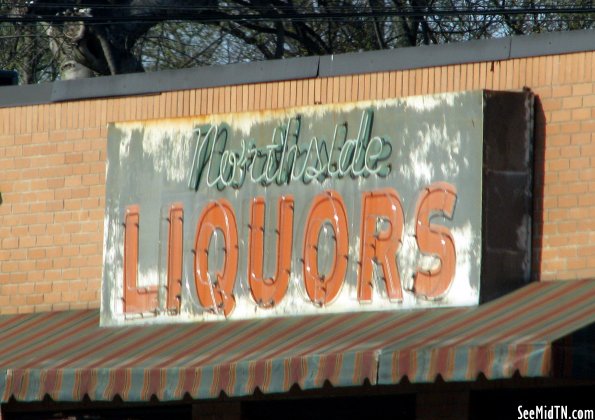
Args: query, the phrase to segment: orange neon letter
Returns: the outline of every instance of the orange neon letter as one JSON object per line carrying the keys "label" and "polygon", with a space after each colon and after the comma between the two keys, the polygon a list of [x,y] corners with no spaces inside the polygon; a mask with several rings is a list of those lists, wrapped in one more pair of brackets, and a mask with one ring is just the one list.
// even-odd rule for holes
{"label": "orange neon letter", "polygon": [[[348,262],[349,242],[347,216],[343,200],[336,191],[327,191],[316,196],[310,209],[307,222],[304,246],[304,267],[303,272],[306,290],[309,297],[314,304],[322,306],[331,302],[338,294],[344,281]],[[318,247],[321,228],[326,224],[330,224],[334,231],[335,251],[328,276],[320,275],[318,264]]]}
{"label": "orange neon letter", "polygon": [[139,229],[140,213],[138,205],[131,205],[126,208],[125,218],[124,243],[124,288],[123,307],[124,313],[136,313],[152,311],[158,307],[156,286],[140,287],[137,286],[138,273],[138,259]]}
{"label": "orange neon letter", "polygon": [[248,271],[249,286],[253,297],[258,306],[265,308],[271,308],[280,302],[286,293],[290,277],[293,235],[293,214],[294,204],[293,197],[283,195],[279,200],[278,207],[277,252],[276,273],[275,278],[264,278],[264,249],[265,215],[266,205],[263,197],[253,198],[251,209],[251,218],[249,244]]}
{"label": "orange neon letter", "polygon": [[382,268],[388,296],[390,300],[401,301],[403,297],[399,273],[396,260],[397,253],[401,246],[403,227],[403,209],[397,191],[389,188],[373,192],[363,193],[362,204],[360,261],[361,265],[358,280],[358,300],[368,302],[372,300],[372,282],[375,264]]}
{"label": "orange neon letter", "polygon": [[183,266],[183,207],[181,203],[173,203],[170,208],[168,217],[169,225],[167,272],[167,290],[166,307],[168,311],[180,312],[181,296],[181,290]]}
{"label": "orange neon letter", "polygon": [[[232,294],[236,278],[238,262],[238,239],[236,219],[233,209],[228,201],[221,199],[206,206],[198,220],[195,244],[195,258],[194,262],[195,282],[198,297],[201,304],[206,308],[216,313],[222,313],[227,316],[232,312],[235,306],[235,298]],[[208,269],[208,259],[209,245],[212,237],[218,229],[224,236],[225,246],[223,250],[225,256],[222,270],[216,273],[215,278],[211,278]]]}
{"label": "orange neon letter", "polygon": [[454,240],[450,231],[446,227],[430,223],[431,218],[438,212],[448,218],[452,217],[457,196],[456,187],[442,181],[431,185],[422,192],[417,205],[416,218],[416,238],[421,253],[434,256],[440,260],[439,267],[428,269],[418,269],[414,281],[414,293],[429,299],[439,299],[448,291],[454,277],[456,266],[456,253]]}

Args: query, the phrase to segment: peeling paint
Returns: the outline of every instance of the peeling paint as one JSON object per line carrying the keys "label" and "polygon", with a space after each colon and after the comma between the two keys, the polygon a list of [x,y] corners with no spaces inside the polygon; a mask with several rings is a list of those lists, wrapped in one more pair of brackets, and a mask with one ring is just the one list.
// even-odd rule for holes
{"label": "peeling paint", "polygon": [[469,282],[469,278],[473,275],[473,268],[480,264],[481,260],[481,237],[478,232],[474,229],[469,221],[461,227],[452,228],[451,232],[455,240],[457,257],[457,271],[449,293],[447,297],[449,303],[455,305],[460,304],[464,305],[467,302],[473,301],[478,293],[478,283]]}
{"label": "peeling paint", "polygon": [[[481,117],[482,93],[474,92],[301,108],[253,113],[243,113],[136,123],[118,123],[110,128],[104,250],[104,269],[102,303],[102,325],[116,325],[126,323],[212,321],[223,319],[222,315],[210,313],[199,304],[194,284],[193,251],[198,217],[207,202],[223,198],[229,201],[236,212],[239,243],[238,275],[233,291],[236,301],[232,319],[343,312],[355,310],[391,310],[477,304],[479,293],[479,275],[481,260],[481,194],[482,142]],[[362,109],[374,109],[373,135],[386,139],[391,148],[388,160],[392,168],[387,175],[328,177],[304,183],[293,181],[287,186],[246,183],[240,188],[226,188],[222,191],[200,185],[198,191],[188,188],[188,175],[191,171],[194,127],[205,124],[216,125],[224,123],[230,127],[230,144],[236,149],[242,140],[250,138],[260,145],[270,144],[272,129],[297,114],[301,115],[304,142],[316,135],[329,139],[336,124],[346,122],[350,135],[355,137]],[[181,314],[173,316],[162,312],[154,316],[122,316],[123,232],[121,220],[126,205],[138,204],[140,208],[139,286],[159,285],[162,294],[165,280],[164,253],[167,248],[167,233],[163,233],[164,209],[174,201],[184,205],[184,271]],[[349,245],[347,274],[339,294],[334,302],[321,308],[309,301],[302,278],[304,229],[310,204],[316,195],[332,188],[344,198],[349,227]],[[294,195],[296,204],[291,275],[287,294],[277,307],[263,310],[254,304],[247,283],[247,258],[250,200],[257,195],[265,197],[267,208],[267,247],[274,250],[270,233],[276,226],[276,205],[278,197],[288,193]],[[394,258],[399,269],[403,291],[403,302],[393,302],[388,299],[384,282],[378,269],[373,277],[372,303],[360,303],[357,298],[362,192],[391,187],[398,192],[404,212],[404,227],[401,249]],[[458,195],[453,219],[434,217],[432,221],[448,228],[455,239],[457,256],[456,275],[447,296],[434,302],[421,299],[413,293],[413,276],[418,268],[434,268],[441,263],[437,257],[421,253],[414,234],[416,207],[420,192],[433,182],[447,182],[457,187]],[[265,275],[273,275],[274,252],[265,252]],[[327,252],[320,265],[329,264],[332,252]]]}
{"label": "peeling paint", "polygon": [[449,106],[453,106],[455,101],[461,94],[459,93],[444,93],[437,95],[431,95],[417,96],[409,97],[405,99],[405,103],[408,108],[411,108],[419,112],[432,110],[438,107],[446,105]]}

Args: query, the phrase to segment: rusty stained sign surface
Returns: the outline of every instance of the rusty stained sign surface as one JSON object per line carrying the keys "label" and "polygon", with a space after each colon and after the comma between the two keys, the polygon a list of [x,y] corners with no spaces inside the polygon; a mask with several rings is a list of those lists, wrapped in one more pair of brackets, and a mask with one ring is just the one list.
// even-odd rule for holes
{"label": "rusty stained sign surface", "polygon": [[473,305],[478,303],[481,265],[483,92],[467,92],[325,106],[306,107],[272,112],[226,114],[189,119],[120,123],[109,126],[102,301],[102,324],[203,321],[373,310],[386,310]]}

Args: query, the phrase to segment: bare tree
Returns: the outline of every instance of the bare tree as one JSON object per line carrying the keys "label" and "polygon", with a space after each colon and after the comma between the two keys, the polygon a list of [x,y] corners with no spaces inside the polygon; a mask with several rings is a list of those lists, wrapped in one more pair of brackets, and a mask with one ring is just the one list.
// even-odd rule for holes
{"label": "bare tree", "polygon": [[0,68],[16,69],[22,74],[22,82],[29,83],[60,76],[65,79],[173,68],[310,55],[318,55],[429,44],[558,30],[593,28],[595,16],[592,0],[579,0],[569,4],[581,12],[556,14],[557,2],[550,0],[226,0],[15,0],[0,6],[0,23],[5,15],[5,23],[0,25]]}

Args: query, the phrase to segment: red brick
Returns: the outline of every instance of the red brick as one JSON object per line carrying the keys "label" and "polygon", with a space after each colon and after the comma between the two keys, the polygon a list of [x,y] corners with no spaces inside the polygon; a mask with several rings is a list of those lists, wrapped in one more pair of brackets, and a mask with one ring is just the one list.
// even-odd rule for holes
{"label": "red brick", "polygon": [[593,87],[594,83],[583,83],[581,84],[574,84],[572,87],[572,94],[575,95],[589,95],[593,93]]}
{"label": "red brick", "polygon": [[590,119],[591,117],[591,110],[587,108],[584,108],[580,109],[576,109],[572,110],[571,117],[573,121],[584,120]]}
{"label": "red brick", "polygon": [[42,260],[39,260],[35,262],[35,269],[37,270],[44,271],[53,268],[53,264],[52,260],[46,259]]}
{"label": "red brick", "polygon": [[586,133],[595,133],[595,119],[592,120],[582,121],[579,126],[582,131]]}
{"label": "red brick", "polygon": [[[78,292],[68,291],[64,291],[66,292],[62,292],[61,297],[62,302],[66,303],[70,303],[78,301],[79,296]],[[72,305],[69,306],[72,308]]]}
{"label": "red brick", "polygon": [[22,145],[29,144],[32,142],[32,138],[31,134],[21,134],[23,135],[19,135],[15,136],[14,140],[14,144],[18,145]]}
{"label": "red brick", "polygon": [[65,311],[71,309],[71,305],[70,304],[66,302],[62,302],[62,297],[60,298],[61,302],[60,303],[52,304],[52,311]]}
{"label": "red brick", "polygon": [[583,98],[580,96],[576,96],[572,97],[567,97],[562,99],[562,106],[564,109],[568,109],[579,108],[583,106]]}
{"label": "red brick", "polygon": [[571,95],[572,93],[572,86],[570,85],[561,85],[557,86],[553,86],[552,89],[552,96],[555,97],[566,97]]}
{"label": "red brick", "polygon": [[584,268],[587,266],[587,262],[585,258],[582,258],[578,257],[576,258],[569,258],[567,261],[567,269],[571,270],[575,270]]}
{"label": "red brick", "polygon": [[[581,131],[581,123],[577,122],[568,122],[560,124],[560,132],[565,133],[577,133]],[[556,125],[553,125],[552,128],[556,127]]]}
{"label": "red brick", "polygon": [[562,109],[563,110],[554,111],[551,113],[551,117],[550,121],[553,122],[560,122],[567,121],[571,120],[571,112],[570,110]]}
{"label": "red brick", "polygon": [[[595,107],[595,95],[590,95],[586,96],[583,96],[583,106],[586,107]],[[0,139],[0,145],[1,143],[1,137]]]}
{"label": "red brick", "polygon": [[583,181],[588,181],[595,180],[595,169],[586,169],[580,172],[580,179]]}
{"label": "red brick", "polygon": [[44,296],[44,303],[52,304],[61,303],[62,298],[61,293],[45,293]]}
{"label": "red brick", "polygon": [[74,153],[70,153],[65,156],[65,163],[68,164],[79,163],[83,161],[83,157],[82,153],[76,153],[72,152]]}
{"label": "red brick", "polygon": [[[557,229],[559,233],[563,233],[576,232],[577,230],[577,222],[575,221],[563,221],[565,222],[561,222],[557,223]],[[576,203],[576,199],[574,202]],[[567,206],[565,207],[569,207],[571,206]]]}
{"label": "red brick", "polygon": [[562,104],[564,99],[560,98],[544,98],[541,102],[542,107],[545,112],[546,110],[546,112],[559,110],[563,108]]}
{"label": "red brick", "polygon": [[576,157],[581,155],[581,149],[577,146],[566,146],[568,147],[560,148],[560,157],[567,158]]}
{"label": "red brick", "polygon": [[32,305],[41,304],[43,301],[43,295],[41,294],[27,294],[26,298],[26,302],[28,305]]}
{"label": "red brick", "polygon": [[1,241],[2,249],[6,250],[7,249],[13,249],[18,247],[19,243],[18,238],[5,238]]}
{"label": "red brick", "polygon": [[570,165],[570,163],[568,159],[557,159],[555,160],[551,160],[547,162],[546,161],[547,170],[556,171],[563,171],[569,169]]}
{"label": "red brick", "polygon": [[[589,210],[585,208],[573,208],[568,211],[568,218],[571,219],[576,220],[583,221],[587,218],[590,217],[589,212]],[[580,224],[581,228],[585,228],[586,227],[582,223]],[[580,196],[579,198],[579,203],[580,201]]]}
{"label": "red brick", "polygon": [[578,205],[581,206],[591,206],[595,205],[595,194],[583,194],[585,195],[580,195],[578,198]]}

